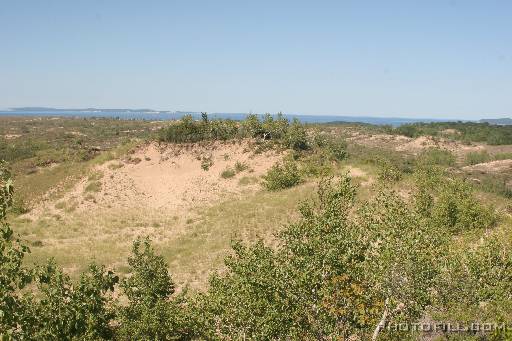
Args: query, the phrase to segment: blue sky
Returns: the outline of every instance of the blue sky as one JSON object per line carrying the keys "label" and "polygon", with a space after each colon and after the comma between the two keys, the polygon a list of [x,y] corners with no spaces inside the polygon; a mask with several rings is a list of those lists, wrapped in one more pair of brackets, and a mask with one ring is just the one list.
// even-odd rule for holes
{"label": "blue sky", "polygon": [[472,118],[512,116],[512,1],[413,1],[175,1],[78,1],[48,1],[0,0],[0,107],[28,106],[79,107],[147,107],[157,109],[220,112],[282,112],[290,113],[456,118]]}

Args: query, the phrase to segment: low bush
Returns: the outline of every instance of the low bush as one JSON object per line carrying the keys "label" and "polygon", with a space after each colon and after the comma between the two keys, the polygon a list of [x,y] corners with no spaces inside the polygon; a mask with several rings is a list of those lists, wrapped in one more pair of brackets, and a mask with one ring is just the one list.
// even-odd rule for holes
{"label": "low bush", "polygon": [[84,192],[100,192],[102,187],[102,183],[99,181],[92,181],[84,188]]}
{"label": "low bush", "polygon": [[207,155],[209,156],[205,156],[201,157],[201,167],[204,171],[208,171],[209,169],[213,164],[213,160],[211,155]]}
{"label": "low bush", "polygon": [[493,207],[486,206],[479,202],[474,195],[474,191],[471,185],[466,181],[459,179],[448,180],[444,179],[441,180],[439,173],[434,177],[429,178],[433,181],[428,181],[426,176],[420,177],[416,177],[416,183],[418,187],[418,191],[421,195],[415,197],[416,202],[416,206],[422,210],[424,216],[428,216],[432,223],[447,230],[451,233],[458,233],[469,230],[488,228],[493,227],[496,223],[498,218]]}
{"label": "low bush", "polygon": [[401,125],[393,130],[393,133],[410,137],[427,136],[447,136],[446,131],[449,130],[456,133],[447,134],[449,138],[468,144],[475,142],[484,142],[493,145],[503,145],[512,144],[512,126],[508,125],[493,125],[486,123],[464,122],[435,122],[431,123],[418,123]]}
{"label": "low bush", "polygon": [[221,177],[225,179],[233,178],[236,174],[236,171],[231,168],[227,168],[221,172]]}
{"label": "low bush", "polygon": [[305,126],[296,119],[290,124],[283,114],[279,113],[275,116],[266,113],[261,120],[257,115],[251,114],[247,116],[245,120],[238,122],[231,120],[208,120],[206,113],[203,113],[201,121],[195,121],[191,115],[186,115],[182,119],[171,124],[159,131],[158,139],[162,142],[181,143],[191,143],[203,141],[228,140],[238,138],[254,138],[265,141],[271,141],[269,148],[276,144],[286,148],[290,148],[296,150],[304,150],[309,148]]}
{"label": "low bush", "polygon": [[491,175],[487,176],[482,177],[476,187],[486,192],[491,193],[502,196],[506,198],[512,199],[512,182],[509,177],[501,175]]}
{"label": "low bush", "polygon": [[244,171],[248,169],[248,165],[244,162],[237,161],[235,164],[234,168],[237,173],[243,172]]}
{"label": "low bush", "polygon": [[272,166],[269,170],[266,175],[263,176],[264,181],[263,184],[266,189],[270,191],[275,191],[292,187],[298,185],[302,180],[297,166],[293,161],[288,161],[281,164],[277,163]]}
{"label": "low bush", "polygon": [[387,160],[381,159],[378,165],[377,176],[380,181],[385,182],[395,182],[399,181],[402,177],[402,173],[399,168],[392,163]]}
{"label": "low bush", "polygon": [[491,158],[487,151],[483,151],[481,152],[471,152],[466,155],[465,159],[465,163],[468,165],[474,165],[487,162],[491,160]]}
{"label": "low bush", "polygon": [[508,152],[504,152],[502,153],[498,153],[493,156],[493,159],[496,160],[512,160],[512,154],[511,152],[507,153]]}
{"label": "low bush", "polygon": [[291,124],[286,131],[285,136],[285,143],[288,148],[298,151],[307,150],[309,146],[307,135],[305,127],[295,118]]}
{"label": "low bush", "polygon": [[451,152],[447,150],[435,148],[430,148],[421,153],[418,157],[417,162],[420,164],[433,165],[446,166],[446,167],[454,165],[456,160],[455,155]]}

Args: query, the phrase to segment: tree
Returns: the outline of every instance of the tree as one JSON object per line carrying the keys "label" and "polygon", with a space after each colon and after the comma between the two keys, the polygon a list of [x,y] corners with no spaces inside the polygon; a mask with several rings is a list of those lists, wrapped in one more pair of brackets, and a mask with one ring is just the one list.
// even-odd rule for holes
{"label": "tree", "polygon": [[6,221],[7,211],[12,204],[12,198],[14,191],[13,183],[5,162],[0,161],[0,336],[10,336],[15,338],[19,336],[21,331],[20,328],[25,318],[26,297],[20,294],[20,290],[32,281],[33,275],[32,271],[23,266],[23,260],[25,253],[30,252],[29,248],[16,237]]}
{"label": "tree", "polygon": [[68,276],[56,265],[54,261],[50,260],[47,265],[38,269],[37,279],[38,287],[38,294],[33,297],[32,301],[24,328],[24,334],[30,338],[41,339],[56,339],[107,340],[113,337],[112,329],[110,324],[114,316],[114,310],[111,297],[106,294],[114,291],[114,286],[118,281],[118,277],[113,272],[105,270],[105,268],[93,264],[89,266],[88,272],[82,273],[78,283],[73,283]]}
{"label": "tree", "polygon": [[124,293],[128,299],[128,305],[124,307],[119,307],[119,326],[116,337],[123,340],[177,340],[190,338],[193,333],[193,323],[189,320],[184,303],[184,296],[180,295],[171,301],[171,296],[175,291],[174,285],[167,269],[167,265],[162,256],[156,254],[151,246],[149,238],[139,238],[133,243],[132,254],[128,259],[131,270],[131,275],[123,280],[121,284]]}

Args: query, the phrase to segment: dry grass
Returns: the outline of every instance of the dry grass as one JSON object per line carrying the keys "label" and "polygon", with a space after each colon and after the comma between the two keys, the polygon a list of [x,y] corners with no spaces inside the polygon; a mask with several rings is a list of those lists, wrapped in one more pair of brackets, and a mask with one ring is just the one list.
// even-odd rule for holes
{"label": "dry grass", "polygon": [[[13,220],[13,226],[29,243],[37,245],[27,258],[27,262],[41,264],[51,257],[74,277],[87,268],[88,263],[95,262],[111,266],[122,274],[126,269],[126,261],[133,240],[139,236],[148,235],[169,263],[174,278],[179,286],[189,285],[193,288],[199,289],[204,288],[210,271],[221,268],[222,261],[229,249],[231,240],[235,238],[247,240],[263,239],[272,240],[273,233],[282,226],[291,222],[297,217],[297,206],[300,200],[305,199],[313,193],[315,186],[309,183],[289,190],[273,193],[262,191],[232,199],[207,207],[194,209],[178,217],[170,211],[154,210],[146,208],[136,210],[106,209],[93,214],[69,212],[61,215],[48,214],[35,221],[23,218]],[[67,204],[60,207],[63,212],[68,208]]]}

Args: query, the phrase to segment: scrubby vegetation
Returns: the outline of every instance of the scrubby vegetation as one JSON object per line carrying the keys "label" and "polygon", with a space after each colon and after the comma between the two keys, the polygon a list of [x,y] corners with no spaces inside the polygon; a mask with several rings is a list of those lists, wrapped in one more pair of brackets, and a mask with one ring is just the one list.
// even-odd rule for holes
{"label": "scrubby vegetation", "polygon": [[[510,173],[494,171],[487,172],[463,166],[494,160],[508,159],[510,149],[500,147],[491,153],[458,153],[439,148],[424,148],[417,154],[353,142],[338,126],[306,126],[298,122],[288,122],[282,115],[250,116],[244,121],[209,120],[206,113],[199,122],[187,117],[156,130],[161,143],[185,143],[235,140],[207,145],[242,145],[253,154],[242,158],[225,156],[226,166],[216,168],[215,177],[223,184],[243,186],[260,182],[252,172],[251,157],[265,151],[281,153],[283,159],[268,170],[261,183],[265,190],[185,213],[183,217],[171,216],[159,220],[154,217],[127,217],[125,211],[117,212],[115,225],[107,227],[114,236],[126,225],[134,244],[126,262],[106,256],[88,267],[83,252],[65,264],[66,269],[74,266],[79,269],[71,276],[58,260],[42,261],[54,255],[50,245],[65,243],[70,233],[89,232],[87,222],[69,227],[67,217],[76,209],[78,201],[57,199],[52,204],[56,228],[49,230],[47,218],[32,222],[37,230],[23,227],[30,217],[14,217],[22,212],[17,204],[14,187],[30,194],[31,186],[22,189],[27,180],[47,174],[63,179],[58,167],[39,166],[37,172],[26,176],[24,167],[35,160],[34,156],[12,160],[15,182],[4,163],[0,168],[0,335],[6,339],[227,340],[310,340],[414,340],[420,337],[465,340],[505,340],[511,336],[501,329],[480,333],[427,333],[397,330],[397,324],[434,323],[512,323],[512,238]],[[83,177],[85,194],[93,199],[109,177],[86,166],[75,171]],[[158,231],[171,230],[180,218],[186,228],[173,241],[160,241]],[[186,271],[209,278],[208,284],[187,288]],[[205,171],[211,171],[213,157],[207,152],[193,156]],[[463,134],[440,125],[437,135],[460,140]],[[76,163],[102,162],[116,147],[96,152],[94,158]],[[364,127],[363,133],[394,132],[394,127]],[[30,155],[24,142],[15,141],[21,155]],[[50,242],[41,234],[57,231],[61,234]],[[113,163],[103,170],[119,171],[123,163]],[[95,256],[112,251],[107,237],[106,245]],[[120,255],[126,259],[127,250],[114,250]],[[31,250],[39,255],[34,265]],[[348,170],[356,173],[353,179],[345,174]],[[135,237],[148,233],[154,237]],[[300,201],[299,210],[291,209]],[[149,129],[148,122],[139,123]]]}
{"label": "scrubby vegetation", "polygon": [[[176,293],[164,259],[155,252],[147,238],[139,238],[134,243],[129,263],[129,275],[122,279],[102,266],[92,265],[75,283],[50,260],[45,266],[27,267],[22,261],[29,248],[14,235],[4,217],[12,202],[13,186],[4,166],[1,175],[1,213],[2,232],[0,240],[1,273],[0,282],[0,329],[4,337],[19,339],[238,339],[282,339],[351,338],[368,339],[407,338],[415,335],[386,328],[394,323],[416,323],[427,314],[466,314],[468,319],[477,321],[488,312],[494,312],[501,321],[507,321],[511,313],[510,280],[512,276],[511,243],[498,237],[498,232],[490,234],[469,250],[452,247],[456,240],[477,229],[492,229],[497,220],[491,208],[480,205],[465,182],[438,182],[443,172],[435,168],[420,168],[415,173],[415,199],[407,202],[390,189],[383,187],[373,197],[361,202],[357,199],[357,188],[346,175],[338,180],[324,180],[319,183],[317,200],[304,202],[300,207],[301,218],[279,232],[278,246],[270,246],[261,241],[250,243],[238,241],[233,244],[233,254],[226,259],[226,271],[212,276],[208,290],[200,294]],[[123,296],[123,300],[112,297],[114,290]]]}
{"label": "scrubby vegetation", "polygon": [[301,177],[297,166],[293,161],[288,161],[283,164],[275,164],[267,173],[264,177],[263,176],[264,180],[263,184],[266,189],[272,191],[289,188],[295,186],[301,182]]}
{"label": "scrubby vegetation", "polygon": [[481,163],[487,162],[491,160],[491,159],[490,155],[485,151],[481,151],[483,152],[471,152],[466,155],[466,159],[465,161],[467,165],[475,165]]}
{"label": "scrubby vegetation", "polygon": [[172,123],[160,131],[159,138],[160,142],[183,143],[190,143],[204,141],[229,140],[237,138],[254,138],[266,141],[270,141],[274,144],[278,144],[286,148],[297,150],[304,150],[308,148],[308,141],[304,125],[297,120],[295,120],[291,123],[280,113],[275,116],[267,114],[261,119],[256,115],[248,115],[244,121],[240,122],[229,120],[209,120],[207,114],[203,112],[201,121],[194,121],[191,115],[184,116],[181,120]]}
{"label": "scrubby vegetation", "polygon": [[[140,120],[124,120],[104,118],[27,117],[0,117],[0,160],[8,161],[16,180],[21,186],[14,199],[15,206],[20,214],[28,211],[32,201],[36,200],[51,190],[55,191],[64,182],[69,185],[77,181],[82,174],[95,164],[106,161],[124,153],[135,145],[138,141],[151,137],[153,129],[158,129],[161,124]],[[46,172],[50,167],[52,172]],[[37,181],[32,180],[37,177]]]}
{"label": "scrubby vegetation", "polygon": [[512,144],[512,126],[508,125],[499,126],[486,123],[462,122],[436,122],[434,123],[418,123],[401,125],[393,130],[396,133],[410,137],[427,136],[440,136],[467,143],[474,142],[484,142],[493,145],[507,145]]}

